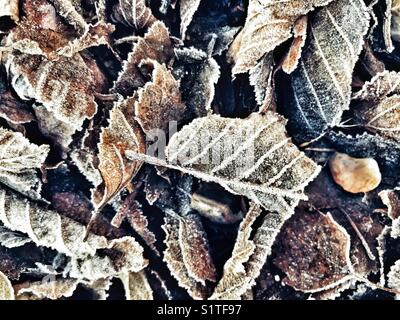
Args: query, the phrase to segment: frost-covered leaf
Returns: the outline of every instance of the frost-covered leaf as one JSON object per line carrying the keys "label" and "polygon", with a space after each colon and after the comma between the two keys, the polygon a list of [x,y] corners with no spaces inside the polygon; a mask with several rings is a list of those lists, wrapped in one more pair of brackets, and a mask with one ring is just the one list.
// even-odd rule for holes
{"label": "frost-covered leaf", "polygon": [[19,19],[19,7],[18,5],[19,1],[17,0],[0,0],[0,17],[2,20],[9,19],[14,22],[17,22]]}
{"label": "frost-covered leaf", "polygon": [[50,0],[59,15],[61,16],[79,32],[82,34],[88,29],[88,25],[83,17],[78,11],[73,0]]}
{"label": "frost-covered leaf", "polygon": [[400,1],[396,0],[390,0],[386,1],[389,7],[391,2],[391,8],[388,9],[391,10],[392,17],[391,18],[391,23],[389,26],[391,29],[391,34],[392,38],[396,41],[400,41]]}
{"label": "frost-covered leaf", "polygon": [[102,207],[127,185],[141,167],[141,162],[127,159],[125,155],[125,150],[133,150],[137,152],[144,152],[145,148],[145,143],[143,137],[143,133],[134,119],[133,110],[134,98],[130,98],[116,103],[110,114],[109,126],[103,129],[100,136],[100,141],[98,146],[99,152],[98,157],[99,161],[98,170],[100,171],[103,181],[92,193],[92,197],[95,208],[98,209]]}
{"label": "frost-covered leaf", "polygon": [[144,85],[146,81],[139,68],[139,66],[143,60],[149,59],[154,60],[161,64],[167,64],[173,56],[173,49],[168,29],[166,27],[163,22],[157,21],[149,28],[146,34],[135,43],[131,53],[130,51],[127,59],[123,65],[123,69],[118,76],[118,78],[114,84],[113,91],[117,92],[126,96],[131,96],[136,90]]}
{"label": "frost-covered leaf", "polygon": [[93,96],[96,84],[92,76],[92,73],[81,56],[77,54],[70,58],[61,57],[56,61],[50,61],[43,57],[37,55],[17,54],[8,55],[6,62],[13,86],[20,98],[26,100],[33,99],[42,105],[36,105],[34,109],[39,121],[39,125],[43,133],[54,139],[57,143],[66,149],[72,140],[72,134],[81,129],[84,121],[93,117],[97,110],[97,106]]}
{"label": "frost-covered leaf", "polygon": [[[143,256],[143,249],[132,237],[125,237],[109,241],[106,238],[89,233],[86,238],[86,227],[70,219],[60,215],[54,211],[46,209],[6,189],[0,189],[0,220],[9,230],[18,231],[26,234],[39,246],[48,247],[66,255],[71,258],[71,269],[68,273],[74,278],[85,278],[91,280],[108,277],[123,271],[139,271],[145,267],[147,263]],[[107,249],[108,253],[105,255],[98,252],[99,249]]]}
{"label": "frost-covered leaf", "polygon": [[253,204],[252,205],[239,227],[238,233],[231,257],[225,264],[224,267],[223,277],[218,283],[210,299],[238,299],[249,289],[249,285],[252,279],[250,277],[247,273],[245,266],[255,251],[256,245],[251,239],[252,228],[255,221],[261,213],[261,208]]}
{"label": "frost-covered leaf", "polygon": [[159,255],[159,252],[156,247],[155,244],[157,240],[155,234],[149,230],[148,225],[148,219],[144,214],[141,206],[139,202],[135,200],[136,193],[131,193],[133,194],[128,195],[119,209],[116,216],[114,217],[112,222],[115,226],[116,223],[118,226],[122,223],[122,219],[126,219],[132,228],[157,255]]}
{"label": "frost-covered leaf", "polygon": [[387,98],[376,104],[370,104],[366,103],[359,107],[356,111],[357,116],[361,120],[360,122],[370,131],[379,133],[381,136],[390,138],[400,142],[400,95],[394,95]]}
{"label": "frost-covered leaf", "polygon": [[308,20],[307,16],[301,16],[295,23],[293,30],[294,38],[290,48],[282,64],[282,70],[286,72],[287,74],[291,74],[297,67],[302,54],[302,50],[305,44],[307,36],[307,24]]}
{"label": "frost-covered leaf", "polygon": [[353,99],[372,102],[377,102],[386,97],[397,94],[400,94],[400,74],[393,71],[386,71],[381,72],[376,75],[369,81],[365,83],[361,90],[354,95]]}
{"label": "frost-covered leaf", "polygon": [[145,271],[141,271],[136,273],[131,272],[122,274],[120,277],[124,287],[126,300],[153,300],[153,291],[148,281]]}
{"label": "frost-covered leaf", "polygon": [[324,6],[333,0],[297,0],[291,1],[269,0],[250,0],[246,22],[243,29],[233,44],[230,54],[235,64],[232,72],[235,74],[246,72],[257,64],[261,57],[275,49],[279,45],[291,37],[293,27],[297,18],[308,13],[317,7]]}
{"label": "frost-covered leaf", "polygon": [[151,134],[155,134],[154,130],[161,130],[165,133],[168,131],[170,123],[174,121],[178,123],[183,118],[186,108],[181,99],[181,94],[179,88],[179,84],[168,69],[164,66],[155,61],[151,61],[146,60],[146,64],[150,65],[154,68],[152,74],[152,81],[147,83],[143,88],[138,91],[138,99],[135,103],[135,118],[138,122],[146,135],[151,136]]}
{"label": "frost-covered leaf", "polygon": [[211,104],[214,98],[215,92],[215,86],[219,79],[220,75],[220,68],[217,62],[213,58],[208,56],[205,52],[194,48],[175,49],[177,60],[175,64],[174,73],[180,80],[183,98],[189,110],[196,116],[204,116],[212,111]]}
{"label": "frost-covered leaf", "polygon": [[23,245],[32,241],[30,238],[25,235],[18,232],[15,232],[8,229],[3,226],[0,225],[0,245],[1,245],[7,248],[13,248],[23,246]]}
{"label": "frost-covered leaf", "polygon": [[211,257],[209,251],[209,247],[206,234],[203,228],[200,218],[195,214],[191,214],[184,217],[179,220],[179,244],[181,248],[183,261],[187,269],[189,276],[204,285],[206,280],[216,282],[216,271]]}
{"label": "frost-covered leaf", "polygon": [[306,199],[303,190],[306,185],[315,178],[319,171],[319,167],[293,144],[288,137],[285,128],[286,120],[280,116],[272,112],[261,114],[254,113],[247,119],[235,119],[223,118],[218,115],[212,115],[202,118],[196,119],[190,124],[184,127],[172,137],[166,151],[168,162],[158,161],[151,157],[129,152],[127,157],[140,159],[176,169],[208,182],[216,182],[232,193],[246,196],[269,211],[280,212],[293,212],[294,208],[301,199]]}
{"label": "frost-covered leaf", "polygon": [[180,28],[181,38],[184,39],[186,35],[187,29],[192,20],[194,15],[198,8],[200,4],[201,0],[179,0],[180,8],[181,25]]}
{"label": "frost-covered leaf", "polygon": [[14,300],[14,290],[12,286],[10,281],[5,274],[0,271],[0,300]]}
{"label": "frost-covered leaf", "polygon": [[394,265],[391,266],[390,271],[388,274],[388,286],[394,289],[400,290],[400,260],[397,260]]}
{"label": "frost-covered leaf", "polygon": [[338,224],[333,219],[330,214],[298,212],[284,227],[277,243],[279,250],[274,262],[286,275],[284,282],[298,290],[305,292],[314,292],[323,291],[336,286],[349,280],[349,276],[353,271],[350,259],[350,238],[346,231]]}
{"label": "frost-covered leaf", "polygon": [[312,14],[309,20],[309,41],[304,50],[297,69],[291,75],[292,94],[287,104],[285,112],[289,118],[289,123],[299,141],[307,141],[317,137],[326,129],[339,124],[343,111],[349,108],[351,95],[351,87],[353,70],[362,49],[363,38],[369,28],[369,14],[363,1],[359,0],[350,1],[344,0],[337,0]]}
{"label": "frost-covered leaf", "polygon": [[[166,245],[166,249],[164,252],[164,259],[172,275],[177,279],[180,286],[186,289],[193,299],[205,299],[208,289],[191,277],[183,258],[183,252],[181,244],[179,240],[180,238],[180,232],[181,226],[180,218],[167,215],[165,217],[165,223],[163,226],[166,236],[164,241]],[[187,254],[190,248],[186,247],[186,252]],[[188,239],[182,239],[183,242]],[[187,242],[185,246],[189,245]]]}
{"label": "frost-covered leaf", "polygon": [[151,9],[146,5],[146,0],[119,0],[119,10],[123,18],[128,25],[133,27],[136,29],[142,29],[151,26],[156,20],[152,13]]}
{"label": "frost-covered leaf", "polygon": [[257,65],[250,69],[249,74],[249,80],[251,85],[253,86],[256,99],[258,105],[263,106],[271,99],[273,94],[272,89],[272,82],[274,62],[273,55],[272,53],[265,55],[257,64]]}
{"label": "frost-covered leaf", "polygon": [[379,193],[379,197],[380,197],[384,205],[387,207],[388,211],[387,213],[389,217],[393,220],[394,220],[400,217],[400,192],[399,188],[395,188],[394,190],[384,190]]}
{"label": "frost-covered leaf", "polygon": [[48,299],[55,300],[59,299],[63,297],[70,297],[74,292],[79,284],[79,280],[75,279],[57,279],[54,277],[49,276],[45,277],[43,281],[31,282],[19,284],[14,287],[16,292],[16,300],[29,300]]}
{"label": "frost-covered leaf", "polygon": [[45,145],[38,146],[38,145],[31,143],[20,133],[10,131],[6,129],[0,128],[0,182],[21,193],[35,199],[39,199],[42,184],[38,172],[42,167],[47,156],[50,150],[49,146]]}

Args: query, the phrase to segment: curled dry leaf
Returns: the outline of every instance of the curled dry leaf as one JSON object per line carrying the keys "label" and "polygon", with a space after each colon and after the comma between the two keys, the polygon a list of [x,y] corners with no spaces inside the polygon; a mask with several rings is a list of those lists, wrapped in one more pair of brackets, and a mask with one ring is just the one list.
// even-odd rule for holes
{"label": "curled dry leaf", "polygon": [[[166,236],[165,240],[166,248],[164,252],[164,259],[172,275],[177,279],[180,286],[186,289],[192,298],[197,299],[204,299],[207,295],[208,291],[207,287],[202,284],[206,278],[215,278],[215,271],[207,251],[208,244],[204,243],[205,239],[198,237],[205,232],[197,229],[189,229],[196,222],[192,221],[184,225],[187,221],[181,221],[182,217],[169,215],[165,215],[165,223],[163,226]],[[198,257],[192,256],[193,250],[206,255],[202,257],[203,261],[197,266],[193,263],[198,261]],[[185,238],[181,238],[181,235],[190,233],[193,232],[191,239]],[[204,278],[199,282],[190,275],[197,275],[198,278]],[[201,247],[190,247],[193,245],[199,245],[200,242]],[[201,270],[202,267],[207,269]],[[203,273],[204,277],[199,273]],[[191,260],[192,257],[196,260]],[[180,229],[185,228],[185,230]]]}
{"label": "curled dry leaf", "polygon": [[10,281],[5,274],[0,271],[0,300],[14,300],[14,290],[12,286]]}
{"label": "curled dry leaf", "polygon": [[373,102],[378,102],[384,98],[396,94],[400,94],[400,74],[393,71],[389,71],[385,70],[375,75],[371,80],[366,82],[360,91],[356,93],[353,97],[353,99],[364,101]]}
{"label": "curled dry leaf", "polygon": [[346,231],[334,221],[330,214],[325,214],[300,212],[287,222],[279,236],[277,257],[273,261],[286,275],[284,282],[298,290],[305,292],[315,292],[327,290],[347,281],[353,270],[351,265],[349,253],[350,251],[350,238]]}
{"label": "curled dry leaf", "polygon": [[[310,40],[303,52],[302,57],[297,68],[291,75],[292,96],[288,104],[286,112],[289,118],[289,124],[295,132],[295,136],[301,141],[305,141],[316,138],[328,128],[339,124],[343,111],[349,108],[351,96],[351,87],[353,70],[362,49],[363,39],[369,27],[369,16],[367,8],[363,1],[359,0],[352,1],[338,0],[315,12],[309,20],[309,36]],[[333,30],[327,33],[326,30]]]}
{"label": "curled dry leaf", "polygon": [[154,17],[150,8],[146,6],[146,0],[119,0],[119,10],[124,20],[128,25],[133,27],[136,29],[142,29],[151,26],[157,19]]}
{"label": "curled dry leaf", "polygon": [[6,61],[8,72],[15,90],[20,98],[26,100],[33,99],[37,102],[43,104],[34,107],[34,109],[39,121],[39,125],[43,133],[51,137],[60,145],[66,149],[71,142],[73,133],[81,129],[85,119],[91,119],[97,111],[97,105],[94,99],[93,95],[95,91],[95,83],[92,77],[92,73],[79,53],[71,58],[60,57],[58,61],[50,61],[43,57],[38,55],[16,54],[10,54]]}
{"label": "curled dry leaf", "polygon": [[230,55],[235,64],[232,73],[236,74],[245,72],[256,65],[259,60],[267,53],[271,52],[279,45],[291,37],[293,27],[297,19],[318,7],[327,5],[333,0],[300,0],[290,1],[268,0],[261,1],[257,0],[250,0],[248,10],[247,19],[243,29],[233,43],[230,51]]}
{"label": "curled dry leaf", "polygon": [[120,277],[124,287],[126,300],[153,300],[153,291],[148,281],[145,271],[144,270],[136,273],[130,272],[121,274]]}
{"label": "curled dry leaf", "polygon": [[388,284],[391,288],[399,290],[400,293],[400,260],[399,260],[395,262],[395,264],[391,266],[390,271],[388,274]]}
{"label": "curled dry leaf", "polygon": [[[146,266],[147,262],[143,259],[143,249],[133,238],[128,237],[112,240],[109,243],[106,238],[89,233],[85,242],[86,227],[53,211],[45,209],[10,191],[1,188],[0,195],[0,220],[9,230],[18,231],[26,234],[39,246],[48,247],[66,255],[71,258],[71,265],[70,276],[74,278],[85,278],[91,280],[102,278],[117,274],[123,271],[139,271]],[[103,256],[98,253],[98,249],[107,249],[110,254]]]}
{"label": "curled dry leaf", "polygon": [[125,96],[131,96],[139,88],[145,85],[146,80],[140,70],[139,67],[142,61],[148,59],[156,61],[160,64],[167,64],[173,56],[173,49],[168,29],[166,27],[163,22],[156,21],[149,29],[143,38],[140,38],[135,44],[127,59],[123,64],[123,68],[114,84],[113,91],[121,94]]}
{"label": "curled dry leaf", "polygon": [[215,289],[211,299],[231,299],[236,300],[241,298],[245,298],[247,293],[251,292],[251,288],[255,285],[255,281],[259,277],[267,258],[271,253],[274,242],[284,223],[292,214],[291,212],[281,213],[269,212],[262,219],[261,225],[254,231],[255,222],[261,212],[259,207],[252,205],[240,226],[236,242],[232,253],[232,257],[227,261],[224,267],[224,273],[222,278]]}
{"label": "curled dry leaf", "polygon": [[75,279],[56,279],[50,276],[41,281],[24,283],[14,286],[16,293],[16,300],[28,300],[49,299],[54,300],[59,299],[63,297],[70,297],[74,292],[79,284],[79,280]]}
{"label": "curled dry leaf", "polygon": [[42,185],[40,176],[38,172],[41,169],[50,150],[49,145],[43,145],[39,146],[29,142],[21,133],[11,131],[6,129],[0,128],[0,181],[4,184],[17,191],[34,199],[40,199],[41,185]]}
{"label": "curled dry leaf", "polygon": [[[393,39],[393,40],[398,41],[400,40],[400,1],[396,0],[391,0],[391,8],[388,9],[391,10],[392,17],[391,21],[388,21],[392,24],[388,27],[391,27],[391,35]],[[389,0],[387,3],[390,4]]]}
{"label": "curled dry leaf", "polygon": [[25,235],[18,232],[16,232],[12,231],[5,227],[0,225],[0,245],[7,248],[13,248],[22,246],[32,241],[30,238]]}
{"label": "curled dry leaf", "polygon": [[[196,119],[173,136],[167,148],[167,156],[168,162],[160,161],[144,155],[129,153],[129,157],[152,162],[185,172],[205,181],[218,183],[231,193],[243,195],[270,211],[283,212],[291,212],[300,200],[305,198],[303,191],[304,187],[315,178],[319,171],[319,167],[295,146],[287,136],[284,118],[272,112],[268,112],[264,115],[252,114],[248,119],[233,119],[223,118],[217,115],[212,115],[202,118]],[[231,139],[225,139],[228,135]]]}
{"label": "curled dry leaf", "polygon": [[137,173],[141,166],[141,161],[133,161],[126,158],[125,153],[128,150],[139,152],[145,152],[145,143],[142,132],[138,125],[133,118],[133,108],[134,98],[130,98],[121,102],[117,102],[111,112],[109,126],[103,129],[100,136],[100,141],[98,146],[99,150],[98,156],[99,160],[98,170],[100,171],[103,180],[102,184],[96,187],[92,192],[92,198],[96,211],[103,206],[123,189]]}
{"label": "curled dry leaf", "polygon": [[379,197],[380,197],[384,205],[387,207],[388,211],[387,213],[389,217],[393,220],[394,220],[400,217],[400,191],[397,187],[396,189],[392,190],[384,190],[379,193]]}
{"label": "curled dry leaf", "polygon": [[198,8],[200,4],[201,0],[179,0],[180,8],[181,25],[180,28],[181,37],[184,41],[188,27],[192,20],[194,15]]}
{"label": "curled dry leaf", "polygon": [[288,74],[291,74],[297,67],[302,54],[302,50],[305,44],[307,36],[307,24],[308,20],[307,16],[301,16],[295,23],[293,30],[294,38],[290,48],[282,64],[282,70]]}
{"label": "curled dry leaf", "polygon": [[165,133],[167,132],[172,121],[179,122],[183,118],[186,108],[181,99],[181,94],[179,88],[179,83],[168,70],[164,65],[160,65],[157,61],[145,60],[146,64],[152,65],[153,69],[152,76],[152,81],[147,83],[143,88],[138,91],[138,99],[135,103],[135,119],[137,120],[144,132],[149,138],[160,130]]}
{"label": "curled dry leaf", "polygon": [[80,33],[82,34],[87,31],[89,27],[84,18],[78,11],[75,6],[74,2],[70,0],[49,0],[55,8],[58,14],[61,16],[70,24]]}
{"label": "curled dry leaf", "polygon": [[274,63],[273,54],[271,53],[265,55],[257,64],[256,66],[250,69],[249,74],[249,79],[250,83],[254,88],[255,95],[256,99],[258,105],[263,106],[267,104],[273,97],[272,87],[273,73]]}

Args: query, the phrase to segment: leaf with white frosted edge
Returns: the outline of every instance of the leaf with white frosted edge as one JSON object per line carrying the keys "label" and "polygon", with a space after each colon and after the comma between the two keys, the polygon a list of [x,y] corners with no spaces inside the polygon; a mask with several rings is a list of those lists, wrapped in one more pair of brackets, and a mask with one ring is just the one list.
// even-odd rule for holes
{"label": "leaf with white frosted edge", "polygon": [[215,87],[220,77],[220,67],[214,58],[208,56],[204,51],[192,47],[188,48],[176,49],[175,51],[177,58],[174,68],[175,75],[179,78],[183,97],[186,105],[191,112],[198,117],[212,113],[212,109],[211,105],[215,94]]}
{"label": "leaf with white frosted edge", "polygon": [[223,299],[232,300],[240,299],[241,296],[249,289],[249,285],[251,278],[247,273],[245,265],[254,253],[256,248],[255,244],[251,239],[252,228],[255,221],[261,213],[260,207],[254,204],[251,204],[250,208],[244,219],[242,221],[239,227],[238,233],[231,257],[226,262],[224,266],[223,276],[218,283],[210,299],[215,300]]}
{"label": "leaf with white frosted edge", "polygon": [[214,282],[216,281],[216,270],[209,252],[210,251],[206,233],[205,232],[199,216],[195,214],[190,214],[179,219],[179,244],[181,248],[183,261],[186,267],[189,276],[196,280],[198,282],[204,285],[206,280]]}
{"label": "leaf with white frosted edge", "polygon": [[180,29],[181,37],[184,40],[186,36],[187,29],[192,20],[194,15],[198,8],[200,4],[201,0],[180,0],[180,9],[181,25]]}
{"label": "leaf with white frosted edge", "polygon": [[136,273],[133,272],[125,273],[119,275],[124,287],[126,300],[153,300],[153,291],[148,281],[145,271],[144,270]]}
{"label": "leaf with white frosted edge", "polygon": [[84,18],[78,11],[75,7],[73,1],[71,0],[49,0],[53,5],[56,9],[57,13],[61,16],[78,31],[78,32],[83,33],[88,30],[89,27]]}
{"label": "leaf with white frosted edge", "polygon": [[340,123],[343,112],[349,108],[351,97],[351,87],[353,71],[364,42],[364,36],[368,31],[370,17],[366,6],[362,0],[337,0],[313,13],[309,20],[309,41],[303,51],[302,57],[297,68],[291,75],[291,96],[285,108],[285,113],[289,119],[289,124],[298,140],[307,141],[318,137],[327,129]]}
{"label": "leaf with white frosted edge", "polygon": [[257,104],[261,106],[265,104],[272,97],[273,93],[272,86],[272,82],[274,63],[273,54],[269,53],[264,56],[257,64],[256,66],[250,69],[249,74],[249,80],[251,85],[253,86]]}
{"label": "leaf with white frosted edge", "polygon": [[24,100],[28,100],[33,99],[37,102],[42,104],[42,106],[34,106],[35,112],[41,113],[41,108],[45,109],[45,116],[41,117],[42,121],[39,121],[39,126],[46,135],[46,133],[51,137],[56,137],[56,142],[66,149],[72,140],[72,135],[74,132],[82,129],[83,122],[87,119],[91,119],[97,111],[97,105],[94,99],[95,87],[95,82],[93,78],[92,73],[81,56],[77,54],[70,58],[61,57],[56,61],[50,61],[43,57],[38,55],[16,54],[11,54],[7,56],[6,65],[14,89],[20,98]]}
{"label": "leaf with white frosted edge", "polygon": [[0,300],[14,300],[14,290],[12,286],[10,281],[5,274],[0,271]]}
{"label": "leaf with white frosted edge", "polygon": [[282,70],[288,74],[291,74],[297,67],[302,54],[302,50],[306,42],[307,34],[308,16],[301,16],[295,23],[293,30],[294,38],[290,48],[282,64]]}
{"label": "leaf with white frosted edge", "polygon": [[195,119],[192,123],[184,127],[172,137],[166,151],[167,155],[167,166],[192,175],[205,181],[218,183],[232,193],[246,196],[269,211],[284,212],[293,212],[294,208],[301,199],[307,199],[303,191],[306,185],[316,177],[320,170],[318,166],[295,146],[288,137],[285,127],[286,119],[271,111],[264,114],[254,113],[245,119],[233,119],[212,115],[202,118]]}
{"label": "leaf with white frosted edge", "polygon": [[16,300],[29,300],[48,299],[55,300],[59,299],[63,297],[69,297],[73,294],[77,287],[79,283],[79,279],[61,279],[63,278],[57,279],[51,277],[44,278],[43,281],[32,282],[17,284],[14,288],[16,292]]}
{"label": "leaf with white frosted edge", "polygon": [[160,64],[156,61],[152,60],[145,60],[144,63],[149,66],[153,66],[152,78],[152,82],[147,82],[145,86],[138,91],[138,98],[135,102],[135,118],[138,122],[146,135],[150,137],[154,130],[161,130],[165,133],[168,132],[170,123],[174,121],[178,123],[182,120],[187,107],[182,103],[180,90],[179,89],[179,83],[165,66]]}
{"label": "leaf with white frosted edge", "polygon": [[34,199],[38,199],[41,198],[40,193],[42,184],[38,172],[41,169],[50,150],[49,145],[43,145],[39,146],[32,143],[20,133],[11,131],[6,129],[0,128],[0,182],[21,193]]}
{"label": "leaf with white frosted edge", "polygon": [[[71,258],[71,268],[70,275],[74,278],[82,278],[93,280],[115,275],[123,271],[139,271],[145,267],[147,263],[143,256],[143,248],[131,237],[126,237],[108,241],[106,238],[89,233],[85,242],[86,231],[86,227],[70,219],[60,215],[54,211],[43,208],[37,204],[29,201],[21,196],[6,189],[0,189],[0,220],[8,229],[21,232],[26,234],[31,238],[33,242],[39,246],[48,247],[66,255]],[[98,249],[107,249],[109,254],[99,254]]]}
{"label": "leaf with white frosted edge", "polygon": [[133,109],[135,98],[130,98],[116,103],[113,108],[110,115],[109,126],[103,129],[100,135],[100,141],[98,145],[99,152],[98,155],[99,163],[98,168],[104,182],[92,190],[92,200],[96,210],[100,209],[103,206],[121,191],[130,181],[136,174],[140,168],[142,163],[139,161],[133,161],[126,158],[125,153],[126,150],[132,150],[138,152],[144,152],[145,148],[145,143],[142,132],[138,124],[134,121]]}
{"label": "leaf with white frosted edge", "polygon": [[400,291],[400,260],[398,260],[392,265],[388,274],[388,286],[392,288]]}
{"label": "leaf with white frosted edge", "polygon": [[370,81],[368,81],[365,83],[361,90],[354,94],[353,99],[358,100],[365,101],[376,102],[386,97],[396,94],[400,94],[400,73],[386,70],[375,75]]}
{"label": "leaf with white frosted edge", "polygon": [[262,56],[272,51],[279,45],[291,37],[293,27],[297,18],[308,13],[318,7],[325,6],[333,0],[297,0],[291,1],[269,0],[250,0],[246,22],[243,29],[233,43],[230,55],[233,59],[235,64],[231,73],[235,74],[247,72],[251,68],[255,66]]}
{"label": "leaf with white frosted edge", "polygon": [[19,1],[17,0],[0,0],[0,18],[3,19],[7,18],[16,23],[19,19],[19,5],[18,7]]}
{"label": "leaf with white frosted edge", "polygon": [[154,17],[150,8],[146,6],[146,0],[119,0],[119,5],[120,11],[125,21],[128,25],[132,26],[136,29],[142,29],[151,26],[157,19]]}
{"label": "leaf with white frosted edge", "polygon": [[165,223],[162,227],[166,234],[164,242],[166,245],[166,249],[164,252],[164,259],[173,277],[177,280],[179,285],[187,290],[190,296],[195,299],[204,299],[207,295],[208,289],[191,277],[183,260],[183,255],[181,246],[179,242],[180,224],[179,217],[174,217],[168,214],[165,217]]}
{"label": "leaf with white frosted edge", "polygon": [[161,64],[167,64],[173,56],[173,47],[170,38],[169,31],[163,22],[157,21],[149,28],[146,34],[135,43],[132,50],[129,54],[127,60],[123,63],[123,67],[116,80],[112,89],[113,92],[117,92],[125,96],[132,96],[137,89],[143,87],[147,81],[144,78],[139,68],[140,63],[144,60],[149,59],[154,60]]}
{"label": "leaf with white frosted edge", "polygon": [[14,248],[22,246],[32,241],[30,238],[25,235],[12,231],[5,227],[0,225],[0,245],[7,248]]}
{"label": "leaf with white frosted edge", "polygon": [[397,94],[384,99],[380,102],[375,104],[367,103],[360,105],[355,111],[357,117],[365,128],[370,131],[375,132],[384,137],[393,139],[399,142],[400,140],[400,95]]}

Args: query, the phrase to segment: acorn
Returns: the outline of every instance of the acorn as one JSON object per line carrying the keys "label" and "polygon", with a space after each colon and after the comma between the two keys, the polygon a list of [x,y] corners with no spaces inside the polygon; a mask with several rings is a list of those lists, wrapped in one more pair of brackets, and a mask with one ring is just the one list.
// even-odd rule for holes
{"label": "acorn", "polygon": [[346,191],[352,193],[365,193],[374,190],[380,183],[382,178],[378,163],[372,158],[355,158],[343,153],[336,153],[330,160],[329,165],[334,181]]}

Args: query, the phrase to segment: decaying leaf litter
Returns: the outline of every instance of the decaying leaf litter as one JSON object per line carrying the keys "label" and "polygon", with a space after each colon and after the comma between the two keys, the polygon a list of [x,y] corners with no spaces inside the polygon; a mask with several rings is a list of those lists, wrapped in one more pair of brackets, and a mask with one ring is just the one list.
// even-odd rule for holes
{"label": "decaying leaf litter", "polygon": [[267,0],[99,0],[0,0],[0,299],[265,299],[395,299],[400,297],[400,135],[399,97],[400,91],[400,2],[395,0],[293,0],[289,1]]}

